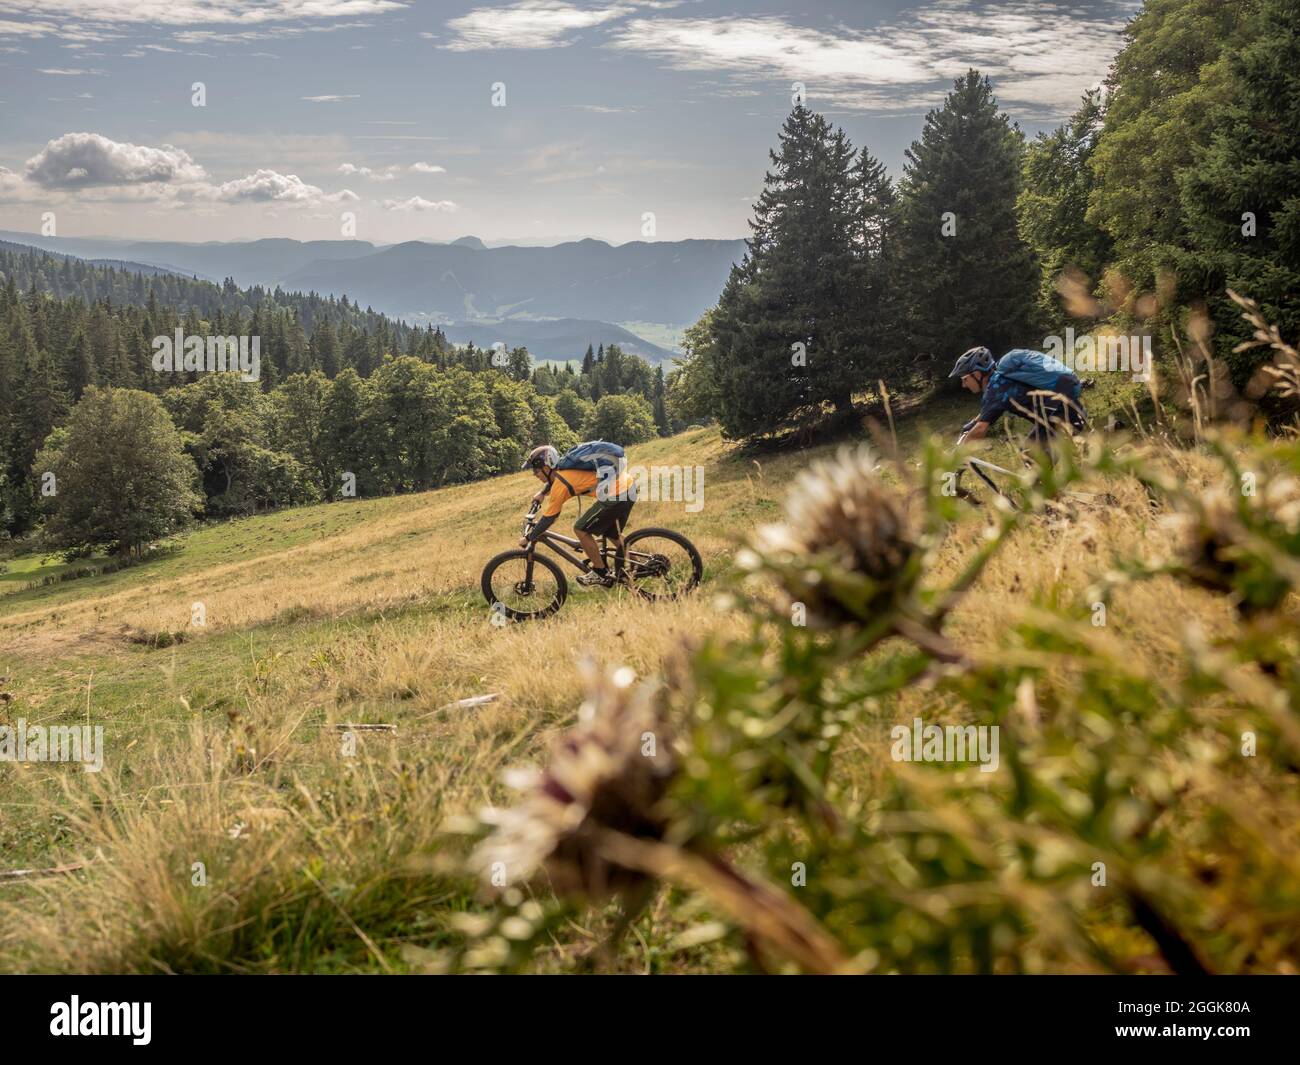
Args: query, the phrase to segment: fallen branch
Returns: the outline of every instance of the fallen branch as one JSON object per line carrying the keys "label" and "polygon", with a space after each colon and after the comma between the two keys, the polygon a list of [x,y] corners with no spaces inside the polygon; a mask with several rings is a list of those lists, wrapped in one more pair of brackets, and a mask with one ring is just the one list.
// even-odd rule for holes
{"label": "fallen branch", "polygon": [[465,698],[438,707],[420,717],[428,717],[445,710],[474,708],[494,702],[501,696],[498,692],[489,694]]}
{"label": "fallen branch", "polygon": [[336,730],[344,732],[390,732],[394,734],[397,730],[397,726],[393,724],[365,723],[340,723],[333,726]]}
{"label": "fallen branch", "polygon": [[43,869],[0,870],[0,882],[13,881],[74,873],[82,869],[89,863],[79,862]]}

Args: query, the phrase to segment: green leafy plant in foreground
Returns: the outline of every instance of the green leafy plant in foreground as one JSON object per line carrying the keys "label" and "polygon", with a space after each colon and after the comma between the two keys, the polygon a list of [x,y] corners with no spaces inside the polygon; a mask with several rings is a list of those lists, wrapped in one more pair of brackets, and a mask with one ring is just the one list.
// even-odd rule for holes
{"label": "green leafy plant in foreground", "polygon": [[[1300,960],[1299,719],[1300,673],[1293,596],[1300,584],[1300,442],[1221,435],[1208,441],[1224,487],[1202,495],[1167,474],[1156,450],[1091,442],[1026,472],[1013,492],[1021,508],[995,507],[982,545],[952,581],[928,583],[934,553],[963,504],[942,492],[947,459],[933,441],[907,495],[887,489],[873,456],[863,449],[811,467],[794,490],[784,523],[758,531],[738,560],[750,575],[733,605],[753,618],[747,638],[685,645],[661,682],[636,684],[628,672],[592,675],[588,702],[546,769],[515,780],[523,801],[462,826],[477,842],[469,863],[499,897],[498,907],[463,919],[466,940],[445,962],[466,969],[522,969],[574,902],[618,902],[607,950],[663,884],[684,891],[733,927],[753,969],[831,972],[1026,972],[1051,971],[1294,972]],[[1172,559],[1132,559],[1101,577],[1082,601],[1029,604],[996,626],[994,648],[968,654],[944,631],[950,612],[1017,526],[1050,512],[1067,488],[1088,477],[1136,478],[1162,513],[1183,526],[1183,553]],[[1194,625],[1184,626],[1175,662],[1148,662],[1089,619],[1122,585],[1170,576],[1232,600],[1241,622],[1232,639],[1210,640]],[[999,764],[993,773],[964,762],[894,760],[890,725],[910,725],[914,713],[935,724],[997,727]],[[871,758],[868,784],[850,783],[837,770],[848,737]],[[1246,467],[1261,491],[1241,494]]]}

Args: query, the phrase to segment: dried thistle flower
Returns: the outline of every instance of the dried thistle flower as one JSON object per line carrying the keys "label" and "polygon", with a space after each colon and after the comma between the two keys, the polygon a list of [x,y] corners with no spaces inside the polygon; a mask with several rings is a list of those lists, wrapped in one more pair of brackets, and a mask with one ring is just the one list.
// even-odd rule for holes
{"label": "dried thistle flower", "polygon": [[873,618],[907,592],[916,568],[907,566],[918,551],[901,499],[886,489],[879,476],[877,461],[865,444],[855,449],[844,448],[832,459],[818,461],[800,475],[786,503],[786,522],[760,528],[750,540],[751,549],[740,554],[739,564],[752,571],[773,571],[791,602],[805,604],[811,618],[832,624],[859,624]]}
{"label": "dried thistle flower", "polygon": [[584,662],[588,694],[580,710],[579,724],[559,737],[546,768],[508,771],[506,781],[523,795],[517,807],[486,810],[479,816],[494,829],[471,854],[470,865],[496,886],[526,882],[544,869],[559,896],[599,899],[645,881],[645,874],[607,860],[598,844],[601,834],[611,831],[639,839],[662,840],[668,823],[659,806],[675,770],[654,685],[637,684],[629,667],[606,672]]}

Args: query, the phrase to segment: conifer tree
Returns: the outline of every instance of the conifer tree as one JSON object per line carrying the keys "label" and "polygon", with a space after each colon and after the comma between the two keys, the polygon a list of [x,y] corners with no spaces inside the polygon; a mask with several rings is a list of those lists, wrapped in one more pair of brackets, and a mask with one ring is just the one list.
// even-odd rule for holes
{"label": "conifer tree", "polygon": [[999,109],[988,80],[973,69],[956,81],[942,108],[929,112],[920,137],[908,150],[900,201],[901,281],[909,303],[908,328],[917,351],[936,360],[932,365],[937,374],[969,347],[985,344],[997,354],[1013,346],[1036,346],[1034,300],[1038,285],[1038,269],[1031,251],[1019,236],[1015,206],[1020,187],[1023,137]]}

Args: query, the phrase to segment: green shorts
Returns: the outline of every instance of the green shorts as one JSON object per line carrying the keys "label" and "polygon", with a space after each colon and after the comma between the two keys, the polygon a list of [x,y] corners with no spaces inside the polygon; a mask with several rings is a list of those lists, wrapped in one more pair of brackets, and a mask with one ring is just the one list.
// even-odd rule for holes
{"label": "green shorts", "polygon": [[634,501],[614,499],[612,500],[597,500],[585,511],[575,524],[575,530],[597,536],[620,532],[626,524]]}

